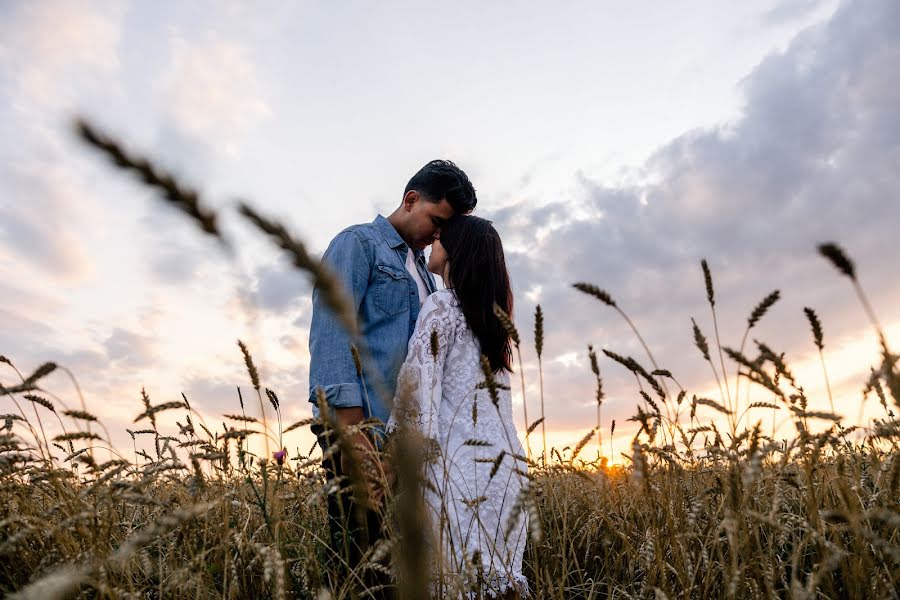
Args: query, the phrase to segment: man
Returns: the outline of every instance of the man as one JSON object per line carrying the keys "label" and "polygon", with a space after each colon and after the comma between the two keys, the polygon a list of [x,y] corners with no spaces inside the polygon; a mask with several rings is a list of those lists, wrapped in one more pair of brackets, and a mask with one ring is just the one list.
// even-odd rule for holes
{"label": "man", "polygon": [[[436,290],[434,278],[425,265],[424,250],[439,237],[441,225],[452,216],[472,212],[477,202],[474,188],[465,173],[449,160],[435,160],[428,163],[409,180],[399,207],[387,219],[379,214],[373,222],[349,227],[334,237],[322,259],[341,281],[355,312],[363,346],[361,356],[365,367],[361,375],[351,348],[353,341],[326,304],[318,288],[313,291],[313,310],[309,342],[311,355],[309,393],[314,415],[319,417],[318,390],[322,389],[332,419],[344,427],[355,425],[371,416],[387,423],[400,369],[421,307],[428,295]],[[370,543],[380,535],[380,524],[374,511],[359,521],[351,494],[345,491],[328,495],[329,525],[333,550],[353,568]],[[328,482],[345,474],[351,466],[345,454],[334,452],[322,460]],[[380,434],[371,439],[363,433],[357,433],[350,439],[354,445],[363,449],[361,460],[375,463]],[[335,442],[332,435],[320,426],[313,426],[323,452]]]}

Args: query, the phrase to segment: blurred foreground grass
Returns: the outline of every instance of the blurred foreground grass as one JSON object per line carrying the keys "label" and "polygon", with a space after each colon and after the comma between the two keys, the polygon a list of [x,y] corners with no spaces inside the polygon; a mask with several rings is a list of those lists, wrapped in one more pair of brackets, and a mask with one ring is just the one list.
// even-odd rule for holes
{"label": "blurred foreground grass", "polygon": [[[884,414],[863,427],[843,427],[836,415],[809,410],[809,400],[780,353],[757,341],[752,357],[739,350],[710,343],[695,323],[694,346],[725,386],[720,400],[700,398],[686,392],[646,349],[652,371],[633,358],[606,351],[604,355],[634,373],[642,400],[633,419],[639,426],[626,467],[579,460],[580,452],[600,427],[604,393],[594,350],[589,351],[597,382],[597,426],[566,453],[528,459],[528,483],[516,504],[530,515],[525,567],[532,595],[539,598],[897,598],[900,581],[900,420],[900,375],[896,361],[857,280],[854,265],[836,245],[825,244],[819,250],[852,283],[879,334],[882,355],[863,391],[878,398]],[[0,419],[0,593],[36,598],[356,598],[377,596],[372,573],[389,574],[396,597],[419,598],[429,595],[428,578],[410,576],[409,569],[432,563],[410,555],[409,533],[427,528],[408,497],[390,492],[379,506],[389,533],[352,569],[328,544],[325,496],[336,491],[324,481],[319,453],[253,455],[249,441],[263,437],[267,447],[282,448],[282,434],[313,423],[312,418],[282,428],[278,395],[261,385],[250,352],[242,345],[256,399],[276,412],[274,424],[245,415],[242,404],[215,425],[207,425],[186,399],[154,405],[144,393],[132,452],[105,460],[111,445],[101,419],[87,409],[67,410],[40,390],[41,379],[58,367],[50,362],[26,376],[3,356],[0,396],[11,411]],[[164,195],[209,233],[227,244],[213,212],[203,207],[198,195],[143,159],[131,157],[114,141],[82,123],[81,136]],[[317,285],[330,286],[329,275],[284,228],[243,205],[241,213],[290,255]],[[474,569],[441,581],[441,596],[484,596]],[[412,440],[413,463],[389,457],[400,482],[422,484],[413,471],[428,457],[422,440]],[[776,439],[764,430],[760,416],[774,410],[789,415],[797,431],[792,439]],[[737,384],[766,389],[769,399],[740,407]],[[606,291],[588,284],[578,287],[632,322]],[[777,292],[764,298],[747,320],[748,333],[779,297]],[[367,474],[359,470],[348,489],[364,502]],[[813,310],[807,312],[815,345],[822,350],[822,328]],[[707,293],[717,331],[713,284],[708,265],[703,261]],[[177,432],[158,427],[157,416],[174,410]],[[733,397],[725,368],[738,371]],[[724,416],[728,426],[717,427],[705,414]],[[340,290],[333,289],[333,307],[342,311]],[[529,437],[545,424],[542,416],[528,428]],[[47,435],[46,421],[62,434]],[[353,432],[337,430],[339,442]],[[538,356],[544,333],[538,330]]]}

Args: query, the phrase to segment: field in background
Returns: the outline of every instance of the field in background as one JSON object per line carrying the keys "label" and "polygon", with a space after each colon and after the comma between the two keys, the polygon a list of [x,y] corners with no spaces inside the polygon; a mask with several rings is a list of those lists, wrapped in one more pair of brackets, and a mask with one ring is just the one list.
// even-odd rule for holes
{"label": "field in background", "polygon": [[[604,390],[594,350],[590,359],[596,378],[597,429],[550,456],[513,457],[527,465],[528,483],[515,505],[530,516],[525,568],[532,594],[540,598],[765,598],[770,597],[897,598],[900,585],[900,418],[900,370],[888,340],[881,333],[881,361],[861,388],[881,404],[884,413],[863,427],[844,427],[834,413],[815,411],[782,355],[765,343],[725,349],[695,325],[695,347],[721,383],[718,399],[698,397],[680,387],[674,374],[659,368],[649,348],[640,360],[604,350],[605,356],[632,371],[643,402],[633,419],[639,427],[624,467],[580,459],[586,444],[615,428],[602,421]],[[325,508],[326,486],[316,452],[295,456],[280,454],[281,435],[313,421],[281,424],[278,395],[261,384],[249,349],[242,347],[254,394],[217,422],[207,423],[184,401],[153,404],[145,394],[136,424],[133,453],[106,460],[110,434],[90,406],[68,411],[41,390],[40,381],[57,367],[50,362],[30,374],[18,374],[12,358],[3,357],[0,396],[16,410],[0,417],[0,591],[25,597],[182,598],[370,598],[386,575],[394,579],[399,598],[424,598],[432,585],[425,575],[435,558],[423,551],[420,464],[432,457],[412,431],[397,441],[406,451],[387,458],[396,481],[383,503],[369,501],[368,479],[386,474],[353,471],[346,490],[382,513],[388,539],[371,547],[358,568],[346,569],[346,556],[329,548]],[[226,244],[213,213],[202,205],[196,194],[145,160],[127,155],[116,142],[82,124],[81,135],[121,167],[135,172],[208,233]],[[353,327],[333,278],[283,227],[243,204],[241,214],[284,250],[328,295],[335,310]],[[465,591],[481,597],[476,560],[439,579],[440,594],[456,598]],[[851,282],[877,332],[879,323],[856,279],[855,267],[837,246],[826,243],[819,251]],[[797,431],[791,439],[777,438],[764,424],[775,414],[789,416]],[[590,284],[576,284],[577,288],[631,321],[607,292]],[[776,292],[763,299],[746,321],[748,333],[779,298]],[[267,422],[245,414],[244,402],[271,406],[278,418]],[[742,406],[738,386],[765,390],[769,398]],[[702,267],[716,332],[714,281],[704,260]],[[821,326],[814,311],[806,313],[816,347],[823,349]],[[527,439],[538,440],[545,424],[542,414],[532,416]],[[161,428],[156,419],[176,413],[176,429]],[[338,448],[349,453],[348,431],[337,431]],[[250,441],[263,439],[265,455],[250,453]],[[48,437],[44,425],[55,421],[64,433]],[[728,424],[717,427],[702,415],[717,414]],[[537,319],[537,355],[541,355],[542,319]]]}
{"label": "field in background", "polygon": [[[636,416],[646,426],[635,439],[630,466],[610,469],[574,461],[588,437],[546,465],[536,456],[529,467],[530,485],[518,504],[531,517],[525,563],[532,591],[541,598],[662,597],[768,597],[785,593],[797,597],[895,597],[900,550],[898,423],[883,389],[876,392],[887,411],[859,443],[838,422],[821,434],[809,434],[805,421],[829,416],[794,410],[799,435],[793,440],[773,440],[755,428],[736,435],[664,419],[663,412],[677,409],[677,398],[651,400],[661,410]],[[2,439],[0,493],[0,590],[7,594],[31,586],[25,598],[67,597],[78,589],[82,597],[362,598],[374,572],[393,571],[406,583],[417,579],[404,576],[422,557],[408,557],[408,544],[396,531],[421,531],[423,523],[402,523],[416,511],[396,511],[401,496],[389,496],[382,506],[393,542],[375,546],[357,570],[358,580],[347,577],[328,544],[324,502],[326,488],[316,455],[262,458],[247,453],[247,440],[265,429],[257,419],[236,414],[223,416],[229,430],[210,431],[183,402],[145,406],[134,438],[150,451],[135,449],[135,456],[97,463],[105,435],[93,415],[76,410],[57,415],[55,405],[35,390],[6,389],[22,405],[33,404],[40,418],[7,415]],[[43,419],[65,419],[67,433],[45,443],[41,433]],[[158,431],[155,417],[163,411],[178,411],[181,431]],[[683,400],[686,412],[723,409]],[[466,585],[463,579],[446,582],[448,595]],[[401,587],[402,597],[415,598],[420,590]],[[19,385],[32,387],[40,373]],[[277,395],[265,399],[277,409]]]}

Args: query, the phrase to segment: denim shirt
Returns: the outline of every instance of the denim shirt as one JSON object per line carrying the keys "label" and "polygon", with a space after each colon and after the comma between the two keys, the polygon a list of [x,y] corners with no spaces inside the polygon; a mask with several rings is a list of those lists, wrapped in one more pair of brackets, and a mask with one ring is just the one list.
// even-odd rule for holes
{"label": "denim shirt", "polygon": [[[350,349],[351,339],[326,305],[318,288],[313,290],[310,338],[309,402],[313,403],[313,415],[319,417],[316,393],[318,386],[324,390],[328,405],[333,408],[362,407],[365,417],[374,417],[386,424],[388,420],[400,368],[406,357],[408,342],[413,333],[420,308],[418,286],[405,267],[409,247],[386,218],[380,215],[371,223],[350,226],[333,239],[323,256],[323,261],[341,281],[355,309],[360,331],[371,358],[360,379]],[[414,249],[416,267],[429,293],[436,291],[434,276],[427,270],[423,251]]]}

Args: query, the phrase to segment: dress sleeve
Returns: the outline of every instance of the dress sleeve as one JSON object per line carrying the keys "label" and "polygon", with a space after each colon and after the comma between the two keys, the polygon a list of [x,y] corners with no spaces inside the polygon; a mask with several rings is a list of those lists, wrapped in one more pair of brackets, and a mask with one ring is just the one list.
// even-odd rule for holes
{"label": "dress sleeve", "polygon": [[445,293],[438,292],[428,297],[419,315],[413,335],[409,343],[407,357],[399,372],[397,391],[387,428],[389,432],[404,424],[415,427],[427,437],[435,437],[438,432],[438,418],[442,395],[442,383],[445,363],[453,340],[454,324],[448,298]]}

